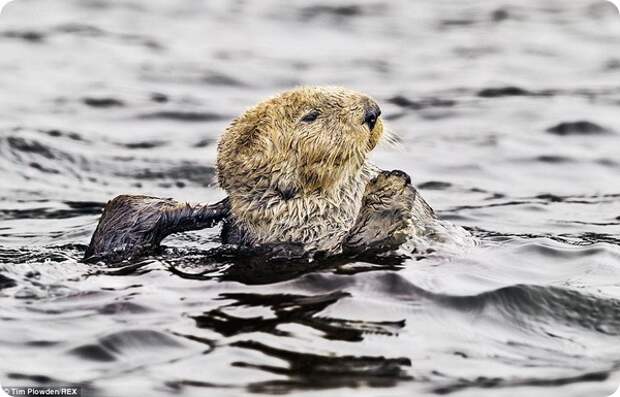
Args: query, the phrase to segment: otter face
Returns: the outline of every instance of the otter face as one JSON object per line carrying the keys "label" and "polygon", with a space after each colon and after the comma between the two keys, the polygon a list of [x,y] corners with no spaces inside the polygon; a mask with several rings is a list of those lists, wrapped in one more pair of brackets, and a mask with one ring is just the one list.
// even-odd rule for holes
{"label": "otter face", "polygon": [[287,92],[261,103],[234,120],[221,139],[218,149],[218,168],[220,185],[234,198],[235,193],[246,194],[252,192],[265,194],[269,190],[280,191],[285,199],[298,193],[307,193],[333,190],[347,177],[359,173],[368,153],[378,144],[383,132],[383,124],[380,118],[380,110],[376,102],[366,95],[341,88],[323,87],[301,87]]}

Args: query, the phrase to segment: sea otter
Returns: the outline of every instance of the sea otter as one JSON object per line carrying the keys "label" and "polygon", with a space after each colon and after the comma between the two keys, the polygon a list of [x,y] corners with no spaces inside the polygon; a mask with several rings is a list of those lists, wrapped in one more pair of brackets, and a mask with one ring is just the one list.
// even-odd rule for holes
{"label": "sea otter", "polygon": [[369,163],[368,155],[378,144],[383,134],[381,111],[375,100],[361,93],[337,87],[301,87],[281,94],[256,105],[234,120],[224,133],[218,145],[217,167],[219,184],[229,195],[223,201],[210,205],[192,205],[168,199],[142,196],[118,196],[107,204],[86,253],[86,260],[120,261],[151,253],[158,248],[161,241],[169,234],[215,226],[222,221],[222,243],[245,249],[290,248],[312,255],[316,253],[327,255],[392,250],[436,220],[434,212],[412,185],[409,176],[401,171],[381,171]]}

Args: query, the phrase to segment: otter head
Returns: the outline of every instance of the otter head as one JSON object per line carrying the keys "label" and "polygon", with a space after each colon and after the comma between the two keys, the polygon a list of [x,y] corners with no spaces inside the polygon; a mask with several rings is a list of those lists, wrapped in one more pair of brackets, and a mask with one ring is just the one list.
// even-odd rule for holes
{"label": "otter head", "polygon": [[368,154],[377,144],[383,132],[383,124],[380,118],[380,109],[374,100],[364,94],[340,88],[324,87],[304,87],[285,92],[278,96],[267,100],[250,109],[232,122],[219,143],[217,164],[220,184],[229,194],[234,204],[237,198],[252,196],[265,199],[274,198],[279,194],[286,200],[296,196],[327,192],[337,188],[347,178],[360,172]]}

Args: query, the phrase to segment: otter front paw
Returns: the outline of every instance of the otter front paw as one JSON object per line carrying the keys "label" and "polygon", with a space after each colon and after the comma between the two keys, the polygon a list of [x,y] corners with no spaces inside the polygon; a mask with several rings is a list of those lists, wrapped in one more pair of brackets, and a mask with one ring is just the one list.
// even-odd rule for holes
{"label": "otter front paw", "polygon": [[411,227],[411,213],[416,200],[417,192],[411,184],[411,178],[404,172],[397,170],[393,171],[383,171],[368,183],[364,195],[361,209],[355,224],[349,233],[343,246],[344,251],[350,253],[358,253],[372,251],[387,251],[395,249],[407,240]]}
{"label": "otter front paw", "polygon": [[[364,194],[362,212],[366,206],[390,208],[394,206],[411,206],[413,196],[415,196],[415,189],[412,189],[410,176],[404,172],[399,170],[382,171],[368,183]],[[411,200],[407,200],[409,197]]]}

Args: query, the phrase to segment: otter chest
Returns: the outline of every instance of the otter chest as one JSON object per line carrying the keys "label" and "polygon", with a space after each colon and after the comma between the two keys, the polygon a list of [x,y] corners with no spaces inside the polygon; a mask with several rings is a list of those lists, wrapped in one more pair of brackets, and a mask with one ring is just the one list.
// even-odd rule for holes
{"label": "otter chest", "polygon": [[365,181],[358,177],[349,179],[337,189],[327,193],[316,193],[287,200],[279,198],[261,202],[255,200],[250,202],[244,201],[242,205],[234,206],[232,212],[233,218],[224,231],[223,236],[226,243],[252,246],[264,244],[291,243],[303,244],[307,250],[317,250],[333,252],[339,250],[344,238],[353,225],[359,212],[365,187]]}

